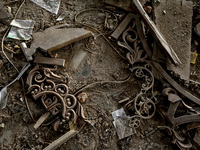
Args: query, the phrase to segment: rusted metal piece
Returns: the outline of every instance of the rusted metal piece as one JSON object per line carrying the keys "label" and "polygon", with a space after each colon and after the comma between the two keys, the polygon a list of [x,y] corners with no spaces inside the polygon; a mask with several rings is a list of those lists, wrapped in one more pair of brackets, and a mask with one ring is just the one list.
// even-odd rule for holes
{"label": "rusted metal piece", "polygon": [[[199,105],[200,105],[200,99],[190,93],[180,86],[176,81],[172,79],[162,67],[160,64],[154,61],[148,62],[152,67],[153,73],[155,77],[161,80],[162,78],[166,79],[168,83],[169,83],[180,93],[185,97],[192,101],[193,102]],[[144,37],[143,32],[138,32],[138,33],[140,36],[141,34],[143,38],[141,38],[141,36],[140,37],[140,38],[142,42],[143,47],[147,54],[150,59],[152,55],[152,53],[145,38]],[[138,29],[138,31],[142,30],[143,29]],[[137,27],[137,22],[136,25]]]}
{"label": "rusted metal piece", "polygon": [[183,88],[175,81],[170,77],[162,67],[161,65],[155,62],[152,62],[154,67],[155,67],[162,77],[163,78],[167,80],[177,91],[190,100],[195,103],[199,105],[200,105],[200,99],[190,93]]}
{"label": "rusted metal piece", "polygon": [[41,64],[54,65],[63,66],[64,68],[65,63],[65,59],[57,58],[52,58],[44,57],[36,56],[34,60],[34,63]]}
{"label": "rusted metal piece", "polygon": [[[128,26],[122,26],[121,25],[121,23],[117,29],[119,29],[119,31],[121,31],[125,30],[122,34],[122,41],[118,41],[118,45],[123,48],[127,49],[129,52],[126,57],[127,57],[128,61],[132,64],[136,62],[144,62],[147,57],[148,56],[151,60],[152,56],[152,52],[149,46],[148,45],[144,35],[139,17],[136,15],[130,13],[126,16],[128,16],[129,20],[126,20],[129,22]],[[118,32],[118,34],[120,33],[122,32]],[[142,43],[142,47],[141,45],[140,43]],[[145,51],[146,53],[143,52]],[[123,25],[123,22],[122,24]],[[116,31],[117,33],[117,30]]]}
{"label": "rusted metal piece", "polygon": [[[113,37],[117,39],[121,34],[122,36],[122,41],[118,41],[118,45],[122,48],[128,50],[126,57],[130,64],[133,65],[137,62],[142,62],[146,61],[147,55],[150,59],[152,57],[152,53],[147,43],[143,33],[140,21],[138,17],[138,16],[129,13],[122,23],[121,23],[117,29],[113,34]],[[136,114],[140,116],[143,119],[149,119],[153,117],[156,111],[156,107],[154,102],[149,98],[146,96],[146,92],[152,88],[154,84],[154,77],[152,73],[149,69],[149,65],[145,65],[144,67],[134,67],[130,69],[134,73],[136,77],[141,78],[145,80],[145,83],[142,83],[141,91],[140,92],[134,99],[127,101],[125,107],[129,110],[135,110]],[[145,52],[142,48],[140,42],[142,41],[143,48],[145,49]]]}
{"label": "rusted metal piece", "polygon": [[41,50],[45,52],[49,52],[57,50],[65,46],[80,40],[88,37],[92,35],[92,32],[89,31],[82,28],[62,28],[67,26],[69,25],[64,24],[62,25],[54,26],[47,29],[43,32],[39,32],[33,33],[33,41],[30,48],[27,48],[25,51],[25,55],[31,57],[36,51],[36,49],[40,48]]}
{"label": "rusted metal piece", "polygon": [[179,102],[172,103],[171,102],[166,115],[168,119],[172,124],[174,126],[180,125],[183,124],[196,122],[200,122],[200,118],[199,114],[185,115],[178,117],[174,117],[174,116],[179,105],[181,101],[177,101]]}
{"label": "rusted metal piece", "polygon": [[152,57],[152,52],[147,42],[142,29],[141,20],[140,22],[138,15],[136,18],[136,26],[139,37],[143,47],[147,55],[151,60]]}
{"label": "rusted metal piece", "polygon": [[199,114],[195,113],[191,115],[185,115],[177,117],[175,117],[175,112],[176,114],[177,109],[181,102],[182,102],[182,103],[185,107],[191,111],[195,112],[195,110],[193,110],[190,106],[186,105],[178,95],[172,93],[170,92],[175,90],[168,88],[163,91],[164,95],[167,95],[168,97],[169,102],[170,100],[170,105],[166,114],[166,116],[169,121],[172,125],[173,127],[176,126],[188,123],[199,122],[200,122],[200,118]]}
{"label": "rusted metal piece", "polygon": [[73,122],[75,125],[78,118],[77,114],[76,113],[73,109],[67,109],[66,113],[65,118],[67,121],[73,120]]}
{"label": "rusted metal piece", "polygon": [[140,127],[140,119],[141,119],[139,115],[136,115],[129,117],[129,127],[136,129]]}
{"label": "rusted metal piece", "polygon": [[[143,32],[141,25],[141,23],[138,16],[133,14],[129,13],[116,29],[112,34],[111,37],[115,39],[118,39],[119,37],[125,29],[127,29],[127,25],[128,27],[128,29],[124,35],[123,36],[123,41],[127,46],[123,46],[125,44],[122,44],[122,48],[123,47],[128,47],[128,41],[129,42],[133,43],[137,39],[138,35],[140,40],[141,41],[145,51],[146,51],[148,57],[150,58],[152,57],[152,53],[147,43],[144,35]],[[131,23],[132,23],[132,27],[128,26]],[[135,38],[133,39],[130,38],[134,37],[135,35]],[[136,26],[136,30],[132,30],[135,28]],[[129,47],[128,49],[130,50],[131,48]],[[126,34],[128,33],[130,33],[131,34]],[[121,45],[120,42],[119,45]],[[136,31],[137,29],[137,33]]]}
{"label": "rusted metal piece", "polygon": [[63,144],[73,137],[78,133],[78,131],[72,130],[69,131],[56,140],[50,144],[45,148],[42,150],[55,150],[56,149]]}
{"label": "rusted metal piece", "polygon": [[155,39],[158,44],[159,42],[159,44],[165,51],[168,55],[172,62],[176,65],[180,65],[181,63],[181,62],[177,55],[170,45],[167,42],[158,30],[155,24],[150,18],[143,8],[139,1],[140,0],[133,0],[132,3],[134,8],[137,12],[138,14],[147,26],[149,29],[151,33]]}
{"label": "rusted metal piece", "polygon": [[132,68],[132,70],[137,78],[144,79],[145,82],[141,84],[141,90],[139,94],[133,99],[128,101],[125,106],[128,110],[134,110],[138,116],[139,116],[143,119],[149,119],[153,117],[156,111],[156,106],[154,101],[146,95],[149,90],[153,87],[154,83],[154,77],[150,70],[148,65],[146,65],[143,67],[140,66]]}
{"label": "rusted metal piece", "polygon": [[144,94],[138,94],[136,98],[135,97],[134,105],[136,113],[142,118],[145,119],[149,119],[153,117],[156,111],[156,106],[154,102]]}
{"label": "rusted metal piece", "polygon": [[122,37],[122,41],[118,41],[118,43],[117,43],[120,47],[125,49],[128,50],[128,54],[127,52],[126,57],[130,64],[132,65],[137,62],[143,62],[147,57],[147,56],[144,52],[144,51],[141,46],[140,43],[140,38],[139,40],[138,35],[136,31],[137,29],[136,24],[134,18],[131,22],[132,24],[126,28],[127,29],[123,32]]}
{"label": "rusted metal piece", "polygon": [[168,96],[171,92],[171,94],[177,94],[175,90],[171,88],[165,88],[162,92],[163,97],[164,96]]}
{"label": "rusted metal piece", "polygon": [[135,76],[138,78],[143,78],[145,79],[145,83],[143,83],[141,89],[141,93],[145,94],[145,93],[153,87],[154,83],[154,77],[152,73],[151,72],[148,67],[149,67],[147,64],[143,66],[140,66],[132,68],[133,72],[135,71]]}
{"label": "rusted metal piece", "polygon": [[[29,85],[28,92],[31,93],[32,97],[36,100],[40,100],[47,113],[39,119],[34,128],[38,128],[44,121],[50,115],[54,117],[58,117],[59,119],[55,121],[54,128],[56,130],[57,130],[60,123],[61,119],[68,121],[72,120],[74,124],[76,124],[78,117],[78,116],[82,118],[83,118],[84,114],[83,108],[82,107],[75,96],[71,94],[69,94],[69,89],[67,85],[63,82],[62,78],[54,73],[55,70],[47,68],[44,68],[37,66],[31,71],[30,70],[27,80],[27,84]],[[59,115],[60,117],[57,116]]]}
{"label": "rusted metal piece", "polygon": [[181,150],[188,149],[190,149],[192,147],[192,143],[189,141],[191,140],[189,140],[184,137],[183,137],[180,135],[179,134],[175,129],[168,126],[158,126],[158,129],[162,130],[166,130],[168,134],[168,135],[172,136],[172,143],[177,145]]}

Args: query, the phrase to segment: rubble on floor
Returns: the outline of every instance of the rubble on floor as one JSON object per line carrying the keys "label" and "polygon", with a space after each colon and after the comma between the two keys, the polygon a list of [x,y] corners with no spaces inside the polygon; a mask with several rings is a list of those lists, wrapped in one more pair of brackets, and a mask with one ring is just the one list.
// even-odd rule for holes
{"label": "rubble on floor", "polygon": [[[198,81],[190,80],[190,64],[195,65],[199,64],[198,51],[191,52],[191,33],[195,31],[198,36],[198,23],[192,31],[192,2],[183,0],[173,1],[159,1],[137,0],[131,1],[114,0],[102,2],[101,8],[81,8],[70,17],[67,15],[73,13],[76,1],[65,2],[60,0],[47,2],[42,0],[30,1],[41,7],[35,8],[40,14],[45,9],[54,14],[60,12],[60,16],[53,16],[49,13],[53,19],[50,25],[38,30],[38,21],[36,17],[24,20],[16,19],[19,10],[29,2],[24,0],[19,7],[10,25],[2,38],[1,47],[2,65],[0,75],[8,77],[2,80],[0,95],[0,149],[42,149],[46,150],[63,149],[156,149],[190,149],[199,149],[200,146],[198,140],[200,136],[199,131],[200,118],[199,114],[200,108],[200,90]],[[0,9],[0,21],[11,17],[5,13],[3,18],[1,12],[6,10]],[[164,146],[153,142],[169,140]],[[17,77],[13,80],[13,76],[7,76],[15,70]],[[111,10],[103,9],[105,5],[113,6]],[[73,19],[70,24],[65,22],[68,17]],[[172,62],[160,61],[162,58]],[[153,20],[153,13],[155,13],[155,24]],[[168,70],[173,65],[172,72]],[[0,3],[0,8],[5,7]],[[26,14],[24,10],[22,17]],[[70,10],[65,10],[67,6]],[[20,73],[18,68],[22,68]],[[17,48],[20,52],[16,53]]]}

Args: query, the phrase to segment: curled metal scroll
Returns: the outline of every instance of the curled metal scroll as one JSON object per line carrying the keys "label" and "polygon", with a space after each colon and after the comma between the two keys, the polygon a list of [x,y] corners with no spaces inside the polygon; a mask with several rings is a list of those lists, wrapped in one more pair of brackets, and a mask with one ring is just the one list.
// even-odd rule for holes
{"label": "curled metal scroll", "polygon": [[53,69],[48,68],[44,68],[37,66],[35,68],[30,71],[27,79],[27,83],[29,86],[28,91],[32,96],[35,100],[40,100],[45,110],[51,113],[51,115],[59,118],[56,122],[54,128],[56,131],[59,126],[59,122],[64,119],[64,120],[68,121],[72,120],[75,125],[76,122],[79,115],[82,118],[84,118],[84,114],[83,109],[79,109],[83,107],[81,105],[80,103],[74,95],[70,94],[69,95],[69,90],[68,86],[64,83],[62,77],[59,76],[52,71],[56,71]]}
{"label": "curled metal scroll", "polygon": [[137,62],[143,62],[147,58],[147,54],[145,52],[142,48],[140,43],[141,43],[139,38],[138,38],[139,36],[136,30],[136,23],[137,19],[133,19],[132,21],[132,25],[131,25],[123,32],[122,37],[122,41],[118,41],[118,44],[120,47],[125,49],[128,50],[126,57],[130,64],[132,65]]}

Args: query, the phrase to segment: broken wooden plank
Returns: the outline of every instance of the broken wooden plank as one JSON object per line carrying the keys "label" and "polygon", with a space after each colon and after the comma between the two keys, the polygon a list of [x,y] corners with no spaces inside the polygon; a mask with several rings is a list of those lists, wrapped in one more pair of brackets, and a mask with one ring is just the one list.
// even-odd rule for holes
{"label": "broken wooden plank", "polygon": [[51,112],[47,112],[41,116],[35,124],[34,127],[36,129],[49,117],[50,113]]}
{"label": "broken wooden plank", "polygon": [[54,150],[60,146],[64,143],[66,142],[73,137],[78,133],[78,131],[72,130],[69,131],[53,142],[45,148],[42,150]]}
{"label": "broken wooden plank", "polygon": [[36,49],[40,48],[42,51],[47,52],[51,52],[59,49],[70,44],[88,37],[92,35],[92,32],[89,31],[84,29],[85,28],[62,28],[68,25],[63,24],[65,25],[60,25],[48,28],[43,32],[39,32],[33,33],[33,41],[30,48],[26,49],[26,55],[28,56],[32,56],[36,51]]}
{"label": "broken wooden plank", "polygon": [[147,54],[147,55],[151,60],[152,56],[152,52],[147,42],[142,28],[141,21],[140,22],[138,15],[136,18],[136,24],[137,30],[140,40],[142,43],[144,49]]}
{"label": "broken wooden plank", "polygon": [[134,17],[136,15],[134,15],[130,13],[129,13],[119,25],[112,34],[111,37],[116,40],[119,38],[119,37],[127,27],[127,26],[131,21]]}
{"label": "broken wooden plank", "polygon": [[[159,4],[155,3],[154,8],[155,16],[155,20],[157,28],[159,29],[167,41],[172,47],[175,52],[180,59],[182,63],[182,64],[178,66],[174,66],[171,62],[167,62],[167,69],[172,71],[179,75],[183,79],[189,81],[190,71],[190,60],[191,42],[192,24],[193,8],[193,4],[191,1],[179,0],[161,0]],[[158,58],[162,57],[162,53],[158,53]],[[156,46],[155,52],[159,51],[159,47]],[[165,13],[162,12],[165,11]]]}
{"label": "broken wooden plank", "polygon": [[176,65],[180,65],[181,63],[180,59],[178,57],[172,48],[167,42],[161,34],[157,28],[155,24],[150,18],[144,10],[142,6],[138,0],[134,0],[133,3],[132,3],[135,9],[141,18],[147,26],[149,29],[152,35],[159,44],[165,51],[168,55],[172,62]]}
{"label": "broken wooden plank", "polygon": [[42,64],[53,65],[63,66],[64,68],[65,63],[65,59],[57,58],[52,58],[44,57],[36,56],[34,60],[34,63]]}

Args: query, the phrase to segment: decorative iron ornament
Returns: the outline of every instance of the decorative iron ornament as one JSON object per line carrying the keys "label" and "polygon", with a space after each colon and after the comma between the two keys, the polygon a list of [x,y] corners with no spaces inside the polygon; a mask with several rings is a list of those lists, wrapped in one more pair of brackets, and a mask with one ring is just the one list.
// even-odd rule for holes
{"label": "decorative iron ornament", "polygon": [[[80,103],[74,95],[70,94],[69,93],[69,89],[67,85],[65,84],[64,79],[60,76],[56,75],[53,71],[55,71],[55,69],[44,68],[37,66],[32,70],[30,71],[27,80],[27,84],[29,85],[28,92],[31,93],[32,97],[36,100],[40,100],[42,104],[46,111],[50,112],[52,116],[59,116],[60,114],[59,120],[63,119],[67,121],[68,121],[72,120],[74,124],[77,122],[78,116],[82,118],[86,118],[84,116],[83,109]],[[61,122],[57,120],[56,125],[57,126],[58,122]]]}
{"label": "decorative iron ornament", "polygon": [[[138,116],[143,119],[149,119],[153,117],[156,111],[156,107],[155,103],[152,99],[147,96],[147,92],[150,91],[152,96],[153,94],[153,90],[150,90],[153,88],[154,82],[154,77],[152,73],[148,64],[141,66],[134,67],[136,63],[146,62],[147,58],[147,54],[143,49],[142,44],[140,40],[141,35],[141,32],[137,31],[141,28],[137,27],[140,25],[140,22],[137,16],[133,16],[133,17],[127,28],[123,32],[121,37],[121,41],[118,41],[118,45],[126,51],[126,57],[128,61],[132,68],[130,68],[130,69],[136,77],[142,79],[141,91],[139,93],[134,99],[128,102],[125,106],[128,110],[136,111],[135,112],[135,114],[129,118],[133,118],[130,121],[131,126],[135,127],[134,126],[135,122],[139,123]],[[133,116],[137,116],[137,120],[135,117]]]}
{"label": "decorative iron ornament", "polygon": [[130,64],[132,65],[137,62],[144,62],[147,57],[147,55],[143,49],[142,50],[142,45],[137,31],[138,27],[137,28],[138,21],[139,21],[137,17],[134,17],[131,22],[130,26],[128,26],[126,30],[122,33],[122,41],[118,41],[118,44],[120,47],[125,49],[128,50],[128,54],[127,52],[126,57]]}
{"label": "decorative iron ornament", "polygon": [[156,106],[153,100],[147,96],[147,91],[153,88],[154,82],[154,77],[150,70],[147,68],[150,66],[146,65],[143,67],[140,66],[133,68],[134,73],[137,78],[142,78],[143,80],[143,82],[141,86],[141,90],[139,94],[134,98],[134,108],[137,114],[143,119],[149,119],[153,117],[156,111]]}

